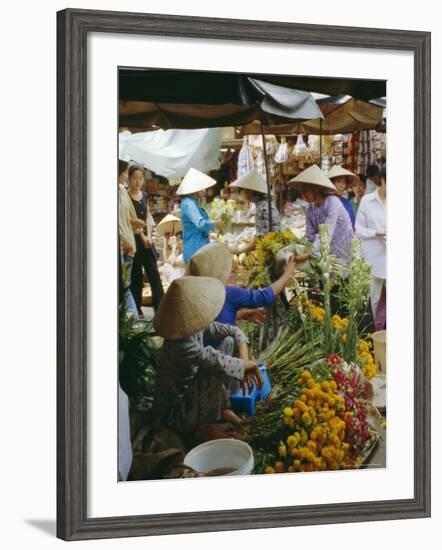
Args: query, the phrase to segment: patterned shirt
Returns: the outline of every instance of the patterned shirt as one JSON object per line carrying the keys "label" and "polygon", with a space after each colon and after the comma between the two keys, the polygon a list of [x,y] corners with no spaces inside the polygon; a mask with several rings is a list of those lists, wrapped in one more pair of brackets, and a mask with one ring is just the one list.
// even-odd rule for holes
{"label": "patterned shirt", "polygon": [[175,340],[165,340],[158,357],[154,409],[156,416],[162,419],[170,426],[184,433],[190,433],[203,423],[216,421],[217,410],[225,395],[224,383],[228,383],[233,379],[242,380],[244,376],[244,360],[226,355],[210,346],[204,346],[204,340],[220,341],[227,336],[233,337],[236,345],[247,343],[247,338],[238,327],[213,322],[206,329],[186,338]]}
{"label": "patterned shirt", "polygon": [[348,263],[351,253],[351,244],[353,237],[353,230],[350,218],[345,208],[337,196],[331,195],[327,195],[324,200],[323,204],[319,207],[314,204],[310,204],[306,217],[306,238],[313,243],[313,256],[319,256],[319,225],[324,224],[329,224],[330,249],[332,254],[346,263]]}
{"label": "patterned shirt", "polygon": [[272,201],[272,226],[269,230],[268,200],[266,198],[256,203],[256,214],[255,218],[256,222],[256,234],[258,237],[262,237],[266,235],[270,232],[277,232],[281,231],[281,221],[279,212],[276,207]]}

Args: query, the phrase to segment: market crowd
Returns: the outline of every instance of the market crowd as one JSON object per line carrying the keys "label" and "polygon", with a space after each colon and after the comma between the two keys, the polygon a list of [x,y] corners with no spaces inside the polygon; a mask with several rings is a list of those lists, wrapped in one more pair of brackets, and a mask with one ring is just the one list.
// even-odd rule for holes
{"label": "market crowd", "polygon": [[[165,233],[163,256],[168,258],[170,285],[164,294],[158,262],[159,255],[152,240],[155,223],[149,211],[147,193],[143,190],[144,172],[140,166],[120,162],[118,178],[119,200],[120,276],[124,306],[136,317],[142,317],[143,280],[145,276],[151,288],[155,333],[165,339],[159,354],[153,412],[157,422],[165,424],[181,435],[194,437],[198,441],[234,436],[242,420],[231,410],[229,395],[262,383],[258,362],[250,359],[247,339],[236,323],[239,318],[262,321],[266,311],[284,291],[298,263],[307,260],[306,254],[292,256],[283,268],[282,275],[268,287],[256,290],[235,286],[232,274],[232,254],[241,252],[209,239],[211,234],[223,228],[223,220],[211,220],[203,204],[203,197],[217,182],[209,176],[191,167],[176,191],[180,201],[181,230],[176,234]],[[328,224],[331,253],[342,262],[345,268],[349,263],[353,239],[360,239],[363,257],[370,263],[372,270],[370,306],[376,330],[382,330],[386,324],[386,171],[375,165],[369,166],[365,175],[356,175],[341,166],[333,166],[326,175],[317,165],[312,165],[288,182],[308,205],[306,212],[306,237],[312,244],[311,255],[318,256],[320,251],[319,228],[321,224]],[[242,252],[254,250],[258,239],[271,231],[281,231],[280,213],[267,196],[267,183],[258,171],[254,169],[229,185],[231,190],[240,190],[246,198],[256,206],[255,237]],[[268,224],[271,210],[272,225]]]}

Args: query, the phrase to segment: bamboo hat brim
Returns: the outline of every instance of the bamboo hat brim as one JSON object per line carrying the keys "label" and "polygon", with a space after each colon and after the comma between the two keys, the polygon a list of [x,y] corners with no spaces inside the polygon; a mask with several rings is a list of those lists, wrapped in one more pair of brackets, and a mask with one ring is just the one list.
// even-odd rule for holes
{"label": "bamboo hat brim", "polygon": [[266,181],[260,173],[256,169],[252,169],[249,173],[239,178],[229,185],[229,187],[234,187],[246,189],[266,194],[268,193],[267,185]]}
{"label": "bamboo hat brim", "polygon": [[213,277],[225,284],[230,276],[232,270],[233,260],[232,255],[227,246],[221,243],[214,242],[203,246],[192,256],[186,269],[185,275],[209,277]]}
{"label": "bamboo hat brim", "polygon": [[190,168],[184,177],[176,192],[179,195],[186,195],[195,193],[203,190],[212,186],[216,184],[216,180],[194,168]]}
{"label": "bamboo hat brim", "polygon": [[154,318],[153,325],[155,330],[158,335],[170,340],[176,340],[193,335],[207,327],[219,314],[225,302],[225,287],[218,279],[206,277],[184,276],[173,281],[162,299]]}
{"label": "bamboo hat brim", "polygon": [[344,168],[338,165],[334,165],[328,172],[327,177],[330,179],[337,177],[344,176],[355,177],[355,174]]}
{"label": "bamboo hat brim", "polygon": [[182,231],[182,226],[180,218],[171,214],[168,214],[159,222],[156,228],[157,235],[163,236],[167,233],[174,235],[178,232]]}
{"label": "bamboo hat brim", "polygon": [[325,174],[319,167],[318,165],[314,164],[289,181],[288,183],[293,187],[298,190],[302,190],[303,185],[306,184],[315,185],[321,187],[330,191],[336,192],[336,188],[330,180]]}

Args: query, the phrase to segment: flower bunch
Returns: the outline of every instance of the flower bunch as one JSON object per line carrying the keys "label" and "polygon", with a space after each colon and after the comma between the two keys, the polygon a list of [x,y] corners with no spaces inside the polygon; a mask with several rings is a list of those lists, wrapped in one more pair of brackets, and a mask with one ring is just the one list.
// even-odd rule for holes
{"label": "flower bunch", "polygon": [[356,460],[363,450],[367,443],[372,439],[374,435],[370,429],[367,420],[366,402],[370,393],[369,384],[361,378],[355,365],[349,365],[343,361],[343,359],[336,354],[329,356],[326,360],[330,367],[333,378],[337,385],[338,392],[343,396],[345,404],[345,412],[343,416],[345,423],[345,441],[349,446],[349,455],[352,460]]}
{"label": "flower bunch", "polygon": [[236,202],[230,199],[226,201],[220,198],[214,198],[212,202],[208,206],[208,211],[210,219],[215,220],[219,220],[221,219],[224,223],[224,227],[223,231],[228,231],[231,229],[234,212],[236,208]]}
{"label": "flower bunch", "polygon": [[358,354],[357,361],[361,364],[363,373],[369,381],[377,374],[377,366],[373,355],[371,352],[371,344],[365,340],[359,340],[358,349]]}
{"label": "flower bunch", "polygon": [[325,312],[324,308],[314,304],[314,303],[310,302],[309,307],[312,320],[316,321],[322,324],[324,324]]}
{"label": "flower bunch", "polygon": [[355,238],[352,242],[352,252],[349,267],[349,273],[348,304],[350,311],[353,309],[358,311],[366,305],[369,297],[371,277],[371,265],[363,259],[361,255],[361,242]]}
{"label": "flower bunch", "polygon": [[345,330],[347,329],[349,325],[349,321],[347,317],[342,317],[337,314],[334,314],[332,318],[333,326],[333,327],[336,331],[341,329]]}
{"label": "flower bunch", "polygon": [[299,239],[289,231],[284,231],[280,232],[271,232],[257,241],[255,251],[257,259],[255,267],[250,277],[249,286],[257,288],[261,288],[271,284],[270,276],[276,255],[283,248],[288,245],[298,243]]}
{"label": "flower bunch", "polygon": [[358,327],[369,297],[371,277],[371,266],[361,257],[361,245],[360,241],[356,239],[352,241],[352,253],[349,266],[349,270],[348,283],[346,293],[346,299],[349,312],[349,327],[346,342],[345,357],[348,362],[352,362],[356,360],[357,356],[358,334]]}
{"label": "flower bunch", "polygon": [[352,464],[349,458],[350,445],[344,441],[346,425],[343,416],[345,412],[345,398],[339,393],[337,383],[333,380],[315,381],[309,370],[304,370],[298,381],[300,388],[299,398],[294,400],[291,405],[284,408],[283,413],[283,423],[286,427],[285,439],[281,441],[278,448],[279,460],[265,469],[265,473],[296,472],[332,470],[342,469]]}

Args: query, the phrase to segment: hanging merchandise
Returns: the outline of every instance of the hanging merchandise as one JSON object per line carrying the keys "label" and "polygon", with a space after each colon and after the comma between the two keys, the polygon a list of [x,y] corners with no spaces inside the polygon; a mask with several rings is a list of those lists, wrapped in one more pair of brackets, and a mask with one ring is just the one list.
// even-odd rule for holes
{"label": "hanging merchandise", "polygon": [[339,166],[343,164],[343,151],[344,147],[343,146],[344,138],[343,134],[338,134],[334,136],[333,141],[333,158],[332,160],[334,165],[339,165]]}
{"label": "hanging merchandise", "polygon": [[263,150],[260,148],[256,148],[255,166],[257,170],[260,174],[264,175],[266,174],[265,169],[265,167],[263,155]]}
{"label": "hanging merchandise", "polygon": [[381,160],[385,161],[386,159],[387,138],[387,137],[386,133],[382,133],[381,136],[381,147],[380,152],[381,156]]}
{"label": "hanging merchandise", "polygon": [[321,162],[321,168],[324,173],[327,174],[331,166],[331,160],[327,155],[323,154]]}
{"label": "hanging merchandise", "polygon": [[303,138],[303,134],[298,134],[297,139],[297,141],[294,148],[294,153],[296,157],[304,157],[307,153],[307,148]]}
{"label": "hanging merchandise", "polygon": [[370,133],[371,150],[370,153],[370,164],[380,164],[385,157],[385,149],[386,143],[385,138],[386,134],[380,133],[374,130],[373,129]]}
{"label": "hanging merchandise", "polygon": [[237,177],[239,178],[247,174],[253,169],[254,165],[254,161],[252,151],[249,145],[247,136],[244,136],[243,140],[243,144],[238,157],[238,162]]}
{"label": "hanging merchandise", "polygon": [[370,134],[368,130],[364,130],[360,132],[360,137],[358,151],[357,169],[357,173],[365,173],[367,168],[369,164],[374,164],[374,156],[371,152],[370,147],[371,143]]}
{"label": "hanging merchandise", "polygon": [[275,136],[271,135],[266,137],[266,149],[267,155],[272,156],[276,154],[278,147],[278,143]]}
{"label": "hanging merchandise", "polygon": [[249,146],[256,149],[259,148],[263,149],[263,145],[262,136],[259,134],[255,135],[253,134],[248,136],[248,142]]}
{"label": "hanging merchandise", "polygon": [[307,162],[310,164],[318,163],[320,159],[320,136],[316,135],[308,135],[307,154]]}
{"label": "hanging merchandise", "polygon": [[360,173],[357,168],[358,157],[359,139],[359,132],[354,132],[348,135],[348,144],[346,164],[347,169],[355,173]]}
{"label": "hanging merchandise", "polygon": [[281,164],[287,162],[288,158],[288,145],[285,137],[281,137],[281,143],[278,149],[275,154],[274,159],[276,163]]}

